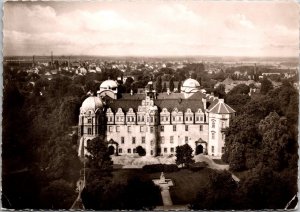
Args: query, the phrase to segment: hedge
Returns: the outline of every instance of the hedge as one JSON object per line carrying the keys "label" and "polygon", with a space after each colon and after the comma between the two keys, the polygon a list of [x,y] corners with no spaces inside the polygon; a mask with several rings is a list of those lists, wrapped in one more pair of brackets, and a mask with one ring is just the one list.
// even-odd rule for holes
{"label": "hedge", "polygon": [[175,164],[150,164],[152,165],[147,165],[143,166],[143,170],[149,173],[160,172],[175,172],[179,170],[178,166]]}

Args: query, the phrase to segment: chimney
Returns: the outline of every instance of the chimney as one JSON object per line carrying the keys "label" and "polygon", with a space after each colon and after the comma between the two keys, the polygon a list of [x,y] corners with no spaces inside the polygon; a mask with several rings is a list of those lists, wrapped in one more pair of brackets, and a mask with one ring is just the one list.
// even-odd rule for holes
{"label": "chimney", "polygon": [[204,107],[204,112],[207,108],[207,102],[205,98],[202,98],[202,102]]}

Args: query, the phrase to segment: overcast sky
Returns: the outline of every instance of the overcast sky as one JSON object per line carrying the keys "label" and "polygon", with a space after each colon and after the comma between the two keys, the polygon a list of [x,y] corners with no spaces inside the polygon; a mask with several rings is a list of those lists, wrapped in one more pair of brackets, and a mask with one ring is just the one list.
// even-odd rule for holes
{"label": "overcast sky", "polygon": [[9,2],[4,4],[4,55],[49,55],[52,50],[55,55],[99,55],[132,56],[174,56],[197,55],[226,56],[277,56],[284,57],[293,56],[298,57],[299,41],[299,6],[293,1],[270,1],[266,2],[232,1],[173,1],[144,1],[76,2]]}

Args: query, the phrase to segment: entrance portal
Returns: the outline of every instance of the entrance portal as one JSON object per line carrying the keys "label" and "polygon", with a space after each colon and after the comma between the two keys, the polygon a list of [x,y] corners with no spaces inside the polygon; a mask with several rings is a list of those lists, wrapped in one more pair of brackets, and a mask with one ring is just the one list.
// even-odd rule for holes
{"label": "entrance portal", "polygon": [[115,152],[115,147],[114,146],[110,146],[109,145],[108,150],[109,155],[113,155]]}
{"label": "entrance portal", "polygon": [[203,147],[200,143],[198,146],[197,144],[196,151],[196,155],[204,153],[203,152]]}

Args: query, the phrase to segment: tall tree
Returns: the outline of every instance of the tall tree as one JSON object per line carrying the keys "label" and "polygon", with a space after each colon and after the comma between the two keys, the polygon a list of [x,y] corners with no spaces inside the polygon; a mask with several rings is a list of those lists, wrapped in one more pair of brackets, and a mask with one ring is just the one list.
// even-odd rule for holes
{"label": "tall tree", "polygon": [[161,76],[159,76],[157,77],[156,86],[156,91],[157,93],[161,93],[162,91],[162,81]]}
{"label": "tall tree", "polygon": [[289,137],[288,133],[287,120],[285,117],[281,117],[275,112],[271,112],[265,119],[260,121],[259,126],[259,130],[262,136],[261,161],[267,165],[268,167],[272,167],[276,170],[283,169],[281,168],[286,167],[287,163],[286,158],[287,160],[287,154],[286,149],[288,142]]}
{"label": "tall tree", "polygon": [[162,92],[166,92],[167,91],[167,87],[166,82],[164,82]]}
{"label": "tall tree", "polygon": [[169,88],[172,93],[174,90],[174,84],[173,77],[172,77],[169,82]]}
{"label": "tall tree", "polygon": [[86,149],[89,153],[87,157],[86,185],[82,193],[82,199],[84,204],[86,208],[98,210],[102,209],[101,198],[103,198],[103,194],[109,190],[109,186],[111,181],[111,175],[113,162],[112,161],[106,144],[103,136],[99,136],[89,141]]}
{"label": "tall tree", "polygon": [[178,83],[177,90],[180,94],[181,91],[181,86],[182,82],[180,81]]}
{"label": "tall tree", "polygon": [[271,90],[273,89],[273,85],[272,82],[265,77],[264,77],[261,82],[261,91],[260,89],[261,94],[266,94]]}
{"label": "tall tree", "polygon": [[177,165],[188,166],[196,161],[193,160],[193,156],[192,154],[193,150],[188,144],[184,144],[184,145],[176,147],[176,163]]}

